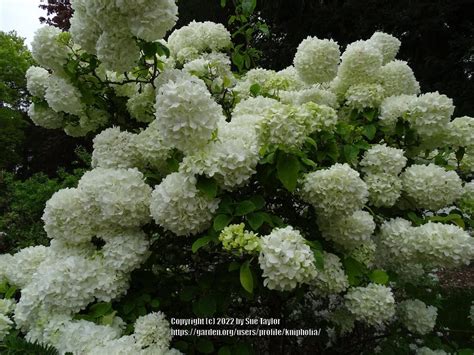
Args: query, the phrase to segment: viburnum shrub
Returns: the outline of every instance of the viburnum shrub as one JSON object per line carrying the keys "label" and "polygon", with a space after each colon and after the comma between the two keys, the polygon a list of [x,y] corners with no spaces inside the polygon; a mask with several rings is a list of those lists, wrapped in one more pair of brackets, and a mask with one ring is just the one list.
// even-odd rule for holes
{"label": "viburnum shrub", "polygon": [[[169,354],[219,351],[223,354],[254,352],[289,353],[289,349],[307,353],[333,349],[365,339],[365,346],[383,345],[384,336],[399,334],[427,354],[426,337],[435,330],[437,314],[434,270],[468,265],[474,255],[474,241],[469,234],[474,208],[473,182],[469,182],[474,166],[474,118],[453,116],[453,100],[437,92],[421,94],[419,84],[407,63],[396,58],[401,42],[389,34],[377,32],[370,38],[349,44],[343,51],[336,41],[309,37],[302,41],[295,54],[294,65],[278,72],[256,67],[239,76],[233,73],[229,55],[234,49],[230,34],[222,24],[192,22],[163,38],[176,22],[178,9],[173,0],[74,0],[70,33],[49,26],[38,29],[32,45],[32,53],[39,66],[27,70],[28,88],[34,97],[28,113],[35,124],[48,128],[61,128],[72,137],[95,133],[91,170],[84,174],[76,187],[59,190],[47,203],[42,217],[51,245],[26,248],[13,255],[1,255],[0,340],[14,327],[30,342],[53,346],[62,354]],[[171,338],[169,318],[205,317],[280,318],[287,329],[323,328],[321,336],[300,338],[194,337]]]}

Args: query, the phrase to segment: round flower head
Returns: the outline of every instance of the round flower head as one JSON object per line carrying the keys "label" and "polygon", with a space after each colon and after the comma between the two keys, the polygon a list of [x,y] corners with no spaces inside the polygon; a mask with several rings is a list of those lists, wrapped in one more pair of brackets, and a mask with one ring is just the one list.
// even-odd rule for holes
{"label": "round flower head", "polygon": [[171,173],[160,184],[156,186],[152,194],[150,208],[151,214],[157,224],[179,236],[199,233],[208,227],[214,213],[217,209],[219,203],[219,199],[212,199],[205,196],[196,188],[196,179],[181,173]]}
{"label": "round flower head", "polygon": [[223,229],[219,236],[219,240],[222,242],[222,246],[224,250],[231,251],[235,251],[241,254],[244,253],[250,253],[260,250],[260,241],[258,237],[255,233],[244,230],[245,225],[243,223],[239,224],[234,224],[230,225]]}
{"label": "round flower head", "polygon": [[397,38],[389,34],[381,32],[375,32],[371,37],[368,42],[369,42],[382,53],[383,59],[383,64],[390,62],[394,60],[399,50],[401,43]]}
{"label": "round flower head", "polygon": [[16,302],[14,300],[10,299],[0,299],[0,314],[8,315],[12,313],[14,310]]}
{"label": "round flower head", "polygon": [[395,301],[391,289],[385,286],[373,283],[372,283],[365,287],[359,287],[351,288],[345,296],[345,307],[355,316],[357,320],[363,321],[369,325],[380,325],[390,320],[395,315]]}
{"label": "round flower head", "polygon": [[325,239],[331,240],[343,247],[345,249],[351,250],[365,242],[369,241],[375,229],[375,224],[371,215],[365,211],[355,211],[352,215],[348,216],[339,217],[333,220],[325,218],[318,219],[318,224]]}
{"label": "round flower head", "polygon": [[294,66],[300,77],[306,84],[313,84],[327,82],[331,81],[336,75],[340,57],[339,45],[335,41],[326,39],[321,40],[315,37],[307,37],[298,46],[294,59]]}
{"label": "round flower head", "polygon": [[71,50],[67,46],[68,38],[68,34],[61,32],[61,30],[52,26],[45,26],[38,29],[35,33],[33,40],[31,44],[32,48],[32,55],[36,62],[43,67],[59,71],[62,71]]}
{"label": "round flower head", "polygon": [[420,91],[420,86],[412,70],[405,61],[395,60],[388,63],[381,67],[379,75],[380,75],[380,82],[383,88],[386,97],[401,95],[405,94],[408,95],[418,94]]}
{"label": "round flower head", "polygon": [[2,341],[12,328],[13,324],[13,322],[10,318],[3,314],[0,314],[0,341]]}
{"label": "round flower head", "polygon": [[140,317],[135,321],[134,332],[134,336],[138,345],[145,347],[153,345],[156,346],[164,351],[169,348],[171,337],[170,323],[166,320],[165,315],[161,312],[154,312]]}
{"label": "round flower head", "polygon": [[375,108],[379,107],[384,97],[384,90],[382,86],[378,84],[356,84],[349,87],[345,94],[345,104],[352,109],[359,111],[362,111],[367,108]]}
{"label": "round flower head", "polygon": [[87,12],[87,5],[88,0],[84,1],[79,1],[77,0],[70,3],[74,11],[70,20],[70,25],[69,32],[71,35],[73,42],[79,46],[88,53],[92,54],[96,54],[96,43],[102,31],[98,22],[91,16]]}
{"label": "round flower head", "polygon": [[84,106],[81,101],[81,95],[80,91],[65,79],[56,75],[51,75],[47,83],[47,88],[45,94],[45,98],[51,108],[57,112],[65,112],[74,115],[79,115],[83,114]]}
{"label": "round flower head", "polygon": [[154,117],[155,109],[154,111],[155,91],[151,84],[146,84],[141,92],[137,92],[137,93],[128,99],[127,104],[127,108],[131,116],[135,119],[140,122],[150,122],[154,120],[155,116]]}
{"label": "round flower head", "polygon": [[318,272],[315,278],[312,283],[318,292],[325,294],[337,294],[342,292],[346,290],[349,286],[348,278],[344,271],[342,264],[338,256],[327,252],[323,252],[324,267],[322,270],[318,270]]}
{"label": "round flower head", "polygon": [[92,167],[113,168],[131,168],[137,166],[138,154],[133,143],[135,135],[126,131],[121,132],[119,127],[113,127],[104,130],[93,139],[93,146],[92,161],[91,163]]}
{"label": "round flower head", "polygon": [[411,300],[405,300],[398,305],[398,315],[403,324],[410,332],[422,335],[426,334],[432,331],[435,325],[437,316],[437,308],[433,306],[428,306],[420,300],[413,299]]}
{"label": "round flower head", "polygon": [[381,125],[388,127],[395,128],[398,119],[401,118],[406,119],[408,115],[410,107],[414,106],[417,99],[416,95],[402,95],[398,96],[392,96],[384,99],[381,104],[380,109],[380,113],[379,117]]}
{"label": "round flower head", "polygon": [[403,150],[387,146],[386,144],[378,144],[373,146],[365,152],[360,164],[362,171],[368,174],[376,174],[385,173],[396,176],[401,173],[407,162],[406,158]]}
{"label": "round flower head", "polygon": [[292,290],[300,284],[309,282],[314,279],[317,273],[313,260],[314,256],[309,246],[305,243],[305,239],[301,236],[300,232],[290,226],[283,228],[276,228],[268,235],[261,238],[261,251],[259,257],[259,263],[263,273],[264,281],[264,285],[272,290],[287,291]]}
{"label": "round flower head", "polygon": [[137,135],[133,135],[133,145],[139,160],[140,167],[144,167],[148,166],[154,169],[161,170],[165,170],[166,166],[166,161],[169,157],[172,150],[163,144],[162,136],[153,123]]}
{"label": "round flower head", "polygon": [[458,202],[458,206],[466,213],[471,216],[474,216],[474,181],[469,182],[465,184],[463,188],[463,192],[461,197]]}
{"label": "round flower head", "polygon": [[456,118],[448,124],[449,138],[450,142],[453,146],[470,148],[474,147],[474,118],[466,116]]}
{"label": "round flower head", "polygon": [[243,100],[238,103],[234,108],[232,116],[233,116],[232,120],[234,121],[238,116],[249,115],[254,115],[262,117],[264,116],[268,109],[274,106],[279,105],[278,101],[274,99],[261,96],[255,97],[250,97]]}
{"label": "round flower head", "polygon": [[364,177],[364,181],[367,185],[369,193],[369,203],[377,207],[389,207],[394,206],[396,202],[401,195],[402,188],[402,184],[401,180],[397,175],[393,175],[388,173],[381,173],[373,174],[369,173]]}
{"label": "round flower head", "polygon": [[47,86],[48,79],[50,75],[46,69],[40,67],[34,66],[30,66],[27,71],[25,75],[27,80],[27,88],[31,95],[35,96],[39,98],[44,98]]}
{"label": "round flower head", "polygon": [[304,200],[313,205],[316,209],[318,213],[324,216],[337,215],[350,215],[364,206],[368,198],[368,192],[367,187],[357,171],[353,170],[348,164],[340,164],[338,163],[327,169],[320,170],[307,174],[304,179],[300,194]]}
{"label": "round flower head", "polygon": [[306,103],[311,102],[315,103],[319,105],[325,105],[336,109],[338,106],[337,98],[335,94],[330,91],[326,89],[322,89],[319,85],[314,85],[297,91],[282,91],[279,93],[280,101],[287,104],[300,105]]}
{"label": "round flower head", "polygon": [[262,95],[266,94],[274,96],[278,96],[280,91],[295,89],[294,85],[298,85],[293,78],[275,71],[260,68],[256,68],[248,71],[237,83],[233,90],[240,100],[248,98],[251,94],[251,89],[254,85],[258,85],[260,89],[259,94]]}
{"label": "round flower head", "polygon": [[436,211],[451,204],[461,196],[462,192],[462,182],[456,172],[452,171],[447,171],[441,167],[433,164],[427,165],[413,165],[406,169],[402,176],[403,190],[409,197],[413,199],[418,207],[424,208]]}
{"label": "round flower head", "polygon": [[28,110],[28,115],[35,125],[50,129],[54,129],[63,127],[64,122],[64,114],[60,112],[56,112],[49,107],[45,104],[41,104],[31,103]]}
{"label": "round flower head", "polygon": [[18,287],[23,287],[31,281],[33,275],[37,270],[38,266],[51,255],[49,248],[41,245],[25,248],[14,254],[12,258],[6,268],[6,277],[10,284],[16,285]]}
{"label": "round flower head", "polygon": [[170,146],[175,147],[185,152],[193,152],[197,147],[205,145],[211,138],[212,133],[217,127],[219,121],[224,120],[221,107],[213,100],[204,83],[198,79],[188,80],[184,78],[178,78],[174,81],[170,81],[159,88],[157,94],[155,107],[156,113],[156,128],[161,132],[164,144]]}
{"label": "round flower head", "polygon": [[403,262],[414,258],[413,239],[415,229],[408,220],[400,218],[395,218],[384,222],[380,227],[380,232],[376,239],[381,252],[389,259],[399,260]]}
{"label": "round flower head", "polygon": [[137,62],[140,56],[140,52],[139,48],[132,37],[131,34],[126,31],[122,31],[118,32],[109,30],[111,31],[104,31],[99,38],[96,45],[97,58],[102,62],[107,69],[118,72],[125,72],[130,70]]}

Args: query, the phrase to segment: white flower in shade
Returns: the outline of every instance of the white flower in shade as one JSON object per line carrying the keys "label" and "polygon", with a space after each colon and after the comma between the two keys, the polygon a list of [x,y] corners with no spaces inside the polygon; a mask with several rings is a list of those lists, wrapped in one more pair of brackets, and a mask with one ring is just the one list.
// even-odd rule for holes
{"label": "white flower in shade", "polygon": [[270,235],[261,237],[261,251],[259,257],[259,263],[263,273],[264,281],[264,285],[272,290],[287,291],[294,289],[300,284],[309,282],[313,280],[317,273],[313,260],[314,256],[309,246],[305,243],[305,239],[301,236],[300,232],[290,226],[283,228],[275,228]]}
{"label": "white flower in shade", "polygon": [[381,125],[394,128],[399,118],[407,119],[410,108],[414,106],[416,102],[417,98],[415,95],[402,95],[398,96],[392,96],[387,98],[382,101],[380,108],[380,113],[379,117]]}
{"label": "white flower in shade", "polygon": [[362,321],[370,325],[379,325],[391,320],[395,313],[395,301],[392,292],[390,288],[379,284],[372,283],[365,287],[359,287],[351,288],[345,296],[345,307],[355,316],[357,320]]}
{"label": "white flower in shade", "polygon": [[474,117],[464,116],[456,118],[448,124],[449,140],[453,146],[470,148],[474,147]]}
{"label": "white flower in shade", "polygon": [[99,23],[91,16],[87,13],[88,1],[79,1],[77,0],[70,3],[74,11],[70,21],[70,25],[69,32],[71,35],[73,42],[79,46],[88,53],[92,54],[96,54],[96,43],[102,32]]}
{"label": "white flower in shade", "polygon": [[220,87],[224,85],[224,80],[228,81],[227,86],[230,86],[235,80],[231,68],[231,60],[227,54],[218,52],[203,53],[198,58],[188,62],[183,66],[183,70],[202,79],[206,78],[208,79],[212,79],[212,88],[215,84]]}
{"label": "white flower in shade", "polygon": [[134,148],[139,159],[139,163],[141,167],[149,166],[153,169],[164,170],[166,167],[166,161],[170,156],[172,150],[163,144],[162,134],[157,130],[153,122],[144,130],[137,135],[134,135],[133,142]]}
{"label": "white flower in shade", "polygon": [[177,148],[185,152],[193,152],[197,147],[205,145],[211,138],[212,132],[216,130],[219,121],[224,120],[221,107],[213,100],[204,83],[199,79],[188,80],[184,78],[177,78],[176,81],[170,81],[159,88],[157,94],[155,107],[156,113],[156,128],[161,132],[164,144]]}
{"label": "white flower in shade", "polygon": [[79,90],[70,83],[70,82],[63,78],[53,74],[49,77],[45,94],[45,98],[51,108],[57,112],[65,112],[74,115],[81,115],[84,110],[84,106],[81,101],[82,96]]}
{"label": "white flower in shade", "polygon": [[0,299],[0,314],[8,315],[12,313],[14,311],[16,303],[15,300],[11,299]]}
{"label": "white flower in shade", "polygon": [[121,132],[119,127],[113,127],[104,130],[93,139],[92,167],[111,168],[129,168],[136,167],[138,162],[138,158],[134,143],[135,135],[126,131]]}
{"label": "white flower in shade", "polygon": [[178,18],[178,8],[174,0],[141,0],[137,1],[123,0],[117,0],[117,6],[121,12],[127,15],[128,27],[133,35],[146,41],[151,42],[158,40],[164,37],[168,30],[170,30],[175,24]]}
{"label": "white flower in shade", "polygon": [[351,253],[350,256],[357,261],[369,268],[373,266],[376,259],[376,255],[377,247],[373,240],[368,240],[354,249]]}
{"label": "white flower in shade", "polygon": [[19,287],[23,287],[29,283],[34,273],[36,272],[39,265],[50,256],[50,249],[44,246],[40,245],[39,246],[29,247],[22,249],[13,255],[13,257],[6,266],[5,271],[5,275],[9,282],[10,283]]}
{"label": "white flower in shade", "polygon": [[160,184],[156,186],[152,194],[150,208],[151,214],[157,224],[177,235],[189,235],[199,233],[208,227],[214,213],[217,209],[219,203],[219,199],[212,199],[205,196],[196,188],[196,179],[181,173],[171,173]]}
{"label": "white flower in shade", "polygon": [[256,167],[259,159],[259,148],[256,135],[254,129],[230,123],[223,125],[219,128],[218,139],[210,143],[200,150],[185,157],[180,167],[180,171],[188,173],[203,175],[215,178],[222,187],[227,190],[231,190],[237,187],[245,184],[256,171]]}
{"label": "white flower in shade", "polygon": [[349,87],[345,94],[345,104],[349,107],[358,111],[362,111],[367,108],[375,108],[379,107],[385,95],[384,90],[382,86],[378,84],[356,84]]}
{"label": "white flower in shade", "polygon": [[403,190],[409,197],[413,199],[417,206],[435,211],[451,204],[461,196],[462,192],[462,182],[455,171],[447,171],[443,168],[433,164],[427,165],[413,165],[407,168],[402,175]]}
{"label": "white flower in shade", "polygon": [[163,351],[169,348],[171,337],[170,323],[166,320],[165,315],[161,312],[155,312],[139,317],[136,321],[134,327],[134,335],[137,344],[143,347],[152,346],[159,348]]}
{"label": "white flower in shade", "polygon": [[70,51],[69,47],[65,44],[68,42],[68,34],[61,32],[61,30],[52,26],[45,26],[38,29],[35,33],[33,40],[31,44],[32,48],[32,55],[36,62],[43,67],[59,71],[63,71],[63,66],[66,64]]}
{"label": "white flower in shade", "polygon": [[339,67],[337,75],[343,84],[344,83],[348,87],[355,84],[364,83],[368,83],[376,81],[383,59],[381,52],[368,41],[357,41],[348,45],[341,57],[341,63]]}
{"label": "white flower in shade", "polygon": [[117,339],[109,341],[104,345],[93,349],[87,355],[100,355],[107,354],[122,355],[135,354],[141,354],[145,351],[137,344],[133,335],[123,336]]}
{"label": "white flower in shade", "polygon": [[386,97],[401,95],[405,94],[408,95],[418,94],[420,91],[420,86],[412,70],[405,61],[395,60],[388,63],[381,67],[379,75],[380,75],[380,84],[382,85]]}
{"label": "white flower in shade", "polygon": [[191,23],[178,29],[173,31],[168,38],[168,46],[173,57],[175,57],[178,62],[184,63],[197,58],[202,53],[206,51],[220,51],[231,46],[231,36],[229,32],[222,24],[215,23],[207,21],[205,22],[198,22],[192,21]]}
{"label": "white flower in shade", "polygon": [[144,182],[143,174],[136,169],[114,169],[97,168],[85,173],[79,182],[78,189],[82,190],[92,204],[98,208],[98,210],[95,215],[102,225],[115,225],[125,227],[131,227],[140,226],[147,223],[150,219],[149,212],[149,204],[151,192],[151,188]]}
{"label": "white flower in shade", "polygon": [[418,349],[417,348],[416,355],[449,355],[445,351],[441,349],[437,349],[433,350],[430,348],[426,347],[422,347]]}
{"label": "white flower in shade", "polygon": [[463,189],[462,195],[458,202],[458,206],[466,213],[469,215],[474,216],[474,181],[470,181],[472,182],[465,183]]}
{"label": "white flower in shade", "polygon": [[104,110],[93,107],[91,106],[87,106],[85,112],[80,117],[79,122],[79,126],[83,129],[88,132],[96,131],[98,128],[103,127],[107,123],[109,118],[108,113]]}
{"label": "white flower in shade", "polygon": [[332,131],[335,129],[338,119],[337,112],[332,108],[328,106],[324,105],[320,105],[313,102],[309,102],[302,104],[299,108],[299,114],[303,116],[305,120],[305,124],[307,127],[307,134],[310,134],[314,132],[328,131]]}
{"label": "white flower in shade", "polygon": [[401,43],[397,38],[389,34],[381,32],[375,32],[368,41],[369,42],[382,53],[383,59],[383,64],[390,62],[394,60],[399,50]]}
{"label": "white flower in shade", "polygon": [[409,221],[398,217],[384,222],[380,227],[380,232],[376,239],[375,239],[380,247],[380,251],[385,255],[387,259],[398,260],[402,262],[414,259],[413,253],[414,253],[412,242],[414,233],[414,228]]}
{"label": "white flower in shade", "polygon": [[349,216],[343,216],[333,220],[322,217],[318,219],[318,224],[324,238],[331,240],[346,249],[350,250],[364,243],[369,241],[375,229],[375,224],[372,215],[365,211],[357,211]]}
{"label": "white flower in shade", "polygon": [[256,68],[248,71],[237,83],[233,89],[233,91],[241,100],[248,98],[251,94],[251,89],[255,84],[260,88],[259,93],[261,95],[267,94],[275,96],[278,96],[280,91],[293,90],[299,86],[295,80],[284,73],[277,72],[270,70],[260,68]]}
{"label": "white flower in shade", "polygon": [[46,69],[40,67],[34,66],[30,66],[27,71],[25,75],[27,80],[27,88],[31,95],[35,96],[39,98],[44,98],[47,86],[48,79],[50,75]]}
{"label": "white flower in shade", "polygon": [[433,306],[428,306],[423,302],[417,299],[409,299],[401,302],[398,306],[398,315],[403,324],[410,332],[422,335],[426,334],[432,331],[435,325],[437,316],[437,308]]}
{"label": "white flower in shade", "polygon": [[304,178],[300,193],[303,199],[314,206],[319,214],[326,216],[335,215],[351,215],[356,211],[362,209],[368,198],[368,192],[367,187],[357,171],[353,170],[348,164],[341,164],[337,163],[330,168],[309,173]]}
{"label": "white flower in shade", "polygon": [[137,93],[128,99],[127,104],[127,108],[131,116],[138,121],[143,122],[151,122],[155,117],[154,115],[155,111],[154,107],[155,99],[155,90],[151,84],[146,84],[142,89],[142,91]]}
{"label": "white flower in shade", "polygon": [[54,129],[62,127],[64,123],[64,114],[60,112],[56,112],[49,107],[45,104],[41,104],[31,103],[28,110],[28,115],[35,125],[50,129]]}
{"label": "white flower in shade", "polygon": [[328,90],[322,88],[318,85],[313,85],[313,86],[304,88],[300,90],[294,91],[281,91],[279,95],[281,102],[296,105],[300,105],[309,102],[313,102],[319,105],[325,105],[336,109],[338,106],[337,98],[335,94]]}
{"label": "white flower in shade", "polygon": [[107,69],[119,72],[126,72],[133,68],[136,64],[140,56],[140,52],[139,48],[131,36],[131,34],[126,31],[113,31],[111,29],[102,33],[99,38],[96,45],[97,58],[102,62]]}
{"label": "white flower in shade", "polygon": [[315,37],[307,37],[298,46],[294,59],[294,66],[300,77],[306,84],[313,84],[327,82],[331,81],[336,75],[340,57],[339,45],[335,41],[326,39],[319,39]]}
{"label": "white flower in shade", "polygon": [[388,173],[378,173],[374,174],[370,173],[364,177],[364,181],[367,185],[369,193],[369,203],[377,207],[389,207],[393,206],[401,195],[402,187],[402,181],[397,175],[393,175]]}
{"label": "white flower in shade", "polygon": [[322,270],[318,270],[318,272],[315,278],[311,284],[320,292],[324,294],[337,294],[342,292],[346,290],[349,286],[348,278],[344,271],[342,264],[338,256],[327,252],[323,252],[324,267]]}
{"label": "white flower in shade", "polygon": [[362,171],[368,174],[376,174],[385,173],[396,176],[401,173],[407,162],[407,159],[404,155],[404,151],[401,149],[390,147],[385,144],[378,144],[373,146],[365,152],[360,164]]}
{"label": "white flower in shade", "polygon": [[3,314],[0,314],[0,341],[2,341],[12,328],[13,324],[12,320],[10,318]]}
{"label": "white flower in shade", "polygon": [[268,109],[275,106],[279,105],[278,101],[274,99],[260,96],[255,97],[250,97],[245,99],[241,101],[234,107],[232,121],[234,121],[240,116],[255,115],[263,118]]}

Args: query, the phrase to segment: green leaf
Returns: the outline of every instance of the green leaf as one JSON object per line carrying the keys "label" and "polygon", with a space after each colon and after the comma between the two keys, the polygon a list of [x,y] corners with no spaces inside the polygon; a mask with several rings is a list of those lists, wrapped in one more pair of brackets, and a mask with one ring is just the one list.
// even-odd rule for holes
{"label": "green leaf", "polygon": [[218,352],[218,355],[230,355],[232,354],[230,348],[228,346],[224,346],[220,348]]}
{"label": "green leaf", "polygon": [[160,307],[160,303],[161,303],[159,299],[153,299],[150,303],[151,307],[155,308],[159,308]]}
{"label": "green leaf", "polygon": [[458,162],[460,162],[463,158],[465,154],[465,149],[464,147],[460,147],[456,152],[455,155]]}
{"label": "green leaf", "polygon": [[317,167],[317,164],[313,161],[307,158],[301,158],[301,162],[308,166],[313,167],[313,168]]}
{"label": "green leaf", "polygon": [[365,111],[363,114],[363,115],[368,121],[372,121],[374,119],[377,112],[377,110],[376,109],[372,109],[368,111]]}
{"label": "green leaf", "polygon": [[210,354],[214,352],[214,347],[213,343],[209,340],[205,338],[199,338],[196,344],[196,349],[200,352],[206,354]]}
{"label": "green leaf", "polygon": [[250,198],[250,200],[255,206],[257,210],[258,210],[262,209],[265,205],[265,201],[263,197],[259,195],[256,195]]}
{"label": "green leaf", "polygon": [[195,253],[201,248],[206,245],[213,239],[211,236],[207,235],[197,239],[192,245],[192,252]]}
{"label": "green leaf", "polygon": [[1,293],[5,294],[7,291],[9,287],[8,288],[8,284],[7,281],[4,281],[0,283],[0,293]]}
{"label": "green leaf", "polygon": [[102,325],[106,325],[110,326],[112,325],[115,318],[115,316],[117,312],[115,311],[114,311],[110,313],[101,317],[99,323]]}
{"label": "green leaf", "polygon": [[257,96],[260,93],[261,89],[260,85],[257,83],[256,83],[250,86],[250,92],[253,96]]}
{"label": "green leaf", "polygon": [[211,316],[215,313],[217,308],[216,301],[215,297],[211,295],[207,295],[202,297],[201,297],[198,302],[198,306],[200,310],[201,313],[206,316]]}
{"label": "green leaf", "polygon": [[407,213],[407,217],[417,226],[419,226],[423,224],[424,222],[423,218],[421,218],[414,213],[414,212],[411,211]]}
{"label": "green leaf", "polygon": [[363,135],[369,139],[370,140],[372,140],[375,136],[377,130],[375,125],[374,124],[370,124],[365,126],[364,127]]}
{"label": "green leaf", "polygon": [[235,213],[236,216],[243,216],[252,212],[256,210],[256,206],[255,205],[252,201],[248,200],[243,200],[245,201],[242,201],[236,206]]}
{"label": "green leaf", "polygon": [[317,249],[312,249],[314,255],[315,265],[317,269],[324,270],[324,257],[323,252]]}
{"label": "green leaf", "polygon": [[95,318],[98,318],[107,314],[113,311],[111,303],[105,302],[102,302],[95,304],[90,307],[89,314]]}
{"label": "green leaf", "polygon": [[231,221],[233,217],[225,214],[220,214],[216,216],[214,220],[213,225],[214,230],[219,231],[223,230]]}
{"label": "green leaf", "polygon": [[457,355],[474,355],[474,349],[468,348],[462,348],[464,349],[460,349],[457,351]]}
{"label": "green leaf", "polygon": [[159,42],[154,42],[157,46],[157,53],[161,56],[165,55],[163,56],[169,57],[170,55],[170,51],[167,46]]}
{"label": "green leaf", "polygon": [[217,213],[222,214],[227,214],[231,215],[233,214],[232,199],[227,196],[224,196],[221,200],[218,208]]}
{"label": "green leaf", "polygon": [[366,267],[359,262],[354,259],[350,257],[344,260],[343,263],[346,273],[348,277],[349,283],[351,286],[355,286],[359,285],[366,271]]}
{"label": "green leaf", "polygon": [[375,270],[374,270],[370,273],[369,278],[372,282],[384,285],[388,283],[389,279],[389,277],[387,273],[383,270],[377,269]]}
{"label": "green leaf", "polygon": [[244,63],[244,57],[238,52],[234,52],[232,55],[232,61],[237,67],[239,71],[241,71],[243,67]]}
{"label": "green leaf", "polygon": [[198,176],[196,187],[200,191],[208,198],[212,198],[216,197],[218,191],[218,187],[217,183],[214,179],[203,176]]}
{"label": "green leaf", "polygon": [[359,153],[359,148],[352,145],[344,145],[343,149],[344,155],[345,158],[347,162],[353,162],[356,160]]}
{"label": "green leaf", "polygon": [[238,270],[240,267],[240,263],[236,262],[237,261],[233,261],[229,264],[228,271],[230,272]]}
{"label": "green leaf", "polygon": [[8,299],[12,299],[15,294],[17,290],[17,287],[15,286],[10,286],[6,292],[5,294],[5,298]]}
{"label": "green leaf", "polygon": [[265,221],[265,219],[264,212],[257,212],[247,215],[247,219],[249,224],[253,230],[257,231],[262,225]]}
{"label": "green leaf", "polygon": [[124,313],[124,314],[128,315],[129,314],[133,311],[135,307],[135,303],[131,302],[128,302],[124,304],[122,308]]}
{"label": "green leaf", "polygon": [[246,15],[248,16],[252,14],[255,9],[256,5],[256,0],[242,0],[242,12]]}
{"label": "green leaf", "polygon": [[292,192],[296,189],[298,177],[299,172],[301,167],[298,159],[293,155],[283,153],[278,154],[277,167],[277,176],[283,185],[288,191]]}
{"label": "green leaf", "polygon": [[226,6],[227,0],[220,0],[220,6],[223,8]]}
{"label": "green leaf", "polygon": [[142,48],[144,53],[147,58],[153,58],[157,52],[157,47],[158,49],[157,42],[143,42]]}
{"label": "green leaf", "polygon": [[240,270],[240,281],[242,286],[247,292],[252,293],[253,293],[253,278],[252,273],[250,269],[250,261],[248,260],[241,265]]}

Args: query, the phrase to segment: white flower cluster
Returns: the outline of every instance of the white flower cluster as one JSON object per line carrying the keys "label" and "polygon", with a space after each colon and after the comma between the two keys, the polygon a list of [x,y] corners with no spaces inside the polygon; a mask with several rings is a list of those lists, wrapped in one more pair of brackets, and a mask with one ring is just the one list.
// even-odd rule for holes
{"label": "white flower cluster", "polygon": [[332,216],[336,215],[343,216],[348,216],[363,208],[368,198],[368,193],[367,186],[361,178],[358,172],[354,170],[347,164],[340,164],[338,163],[329,168],[309,173],[304,177],[300,193],[303,199],[314,206],[318,213],[323,216]]}
{"label": "white flower cluster", "polygon": [[174,0],[142,0],[138,1],[122,0],[112,2],[89,0],[76,0],[71,2],[74,10],[70,32],[75,43],[91,54],[96,54],[99,60],[109,69],[119,72],[127,71],[135,65],[140,55],[134,36],[149,42],[155,41],[164,37],[167,31],[173,27],[177,20],[177,13],[178,9]]}
{"label": "white flower cluster", "polygon": [[423,335],[432,331],[435,325],[437,316],[437,308],[433,306],[429,306],[417,299],[409,299],[398,304],[398,316],[405,327],[411,332]]}
{"label": "white flower cluster", "polygon": [[380,83],[384,91],[385,97],[389,97],[399,95],[414,95],[420,93],[420,86],[412,70],[405,61],[395,60],[386,64],[380,68]]}
{"label": "white flower cluster", "polygon": [[219,200],[208,198],[196,188],[196,178],[187,175],[183,173],[171,173],[160,184],[156,186],[152,194],[150,208],[150,212],[156,223],[160,224],[164,228],[178,235],[189,235],[198,233],[206,229],[209,225],[214,213],[218,209]]}
{"label": "white flower cluster", "polygon": [[379,107],[381,103],[385,96],[385,92],[383,88],[380,84],[362,83],[364,84],[356,84],[349,87],[345,94],[345,104],[350,108],[358,111],[362,111],[367,108],[375,108]]}
{"label": "white flower cluster", "polygon": [[13,322],[10,318],[9,315],[14,311],[15,307],[15,301],[10,299],[0,299],[0,342],[2,341],[12,328],[13,326]]}
{"label": "white flower cluster", "polygon": [[46,92],[47,84],[50,75],[48,71],[44,68],[35,66],[30,66],[27,71],[25,75],[27,80],[27,89],[31,95],[35,96],[39,98],[44,98]]}
{"label": "white flower cluster", "polygon": [[264,281],[264,285],[272,290],[287,291],[292,290],[300,284],[311,282],[317,276],[317,271],[314,262],[314,256],[309,246],[305,243],[305,239],[301,236],[300,232],[290,226],[283,228],[275,228],[270,235],[261,237],[261,251],[259,257],[259,263],[263,273]]}
{"label": "white flower cluster", "polygon": [[64,118],[63,114],[56,112],[46,105],[33,103],[29,106],[28,115],[35,124],[42,127],[50,129],[54,129],[59,128],[63,126]]}
{"label": "white flower cluster", "polygon": [[349,286],[348,278],[344,271],[342,264],[338,256],[330,253],[325,252],[323,253],[324,267],[322,270],[318,270],[318,272],[315,278],[312,283],[317,291],[325,295],[330,294],[338,294],[346,290]]}
{"label": "white flower cluster", "polygon": [[61,72],[71,51],[68,45],[69,38],[67,33],[63,33],[60,29],[52,26],[45,26],[38,29],[35,33],[33,40],[31,44],[32,48],[32,55],[36,62],[43,67],[55,70]]}
{"label": "white flower cluster", "polygon": [[385,206],[388,207],[393,206],[401,195],[402,185],[402,180],[398,177],[407,162],[407,160],[402,149],[389,147],[384,144],[372,145],[369,150],[365,152],[363,157],[360,162],[361,170],[365,173],[364,180],[368,187],[370,203],[377,207]]}
{"label": "white flower cluster", "polygon": [[127,108],[131,116],[135,119],[140,122],[149,122],[153,121],[154,117],[155,109],[154,111],[155,92],[153,86],[150,84],[146,84],[142,89],[142,91],[137,93],[128,99],[127,104]]}
{"label": "white flower cluster", "polygon": [[324,39],[319,39],[315,37],[308,37],[301,42],[298,47],[294,59],[294,66],[300,77],[306,84],[313,84],[327,82],[331,81],[336,75],[340,57],[339,45],[332,40]]}
{"label": "white flower cluster", "polygon": [[456,118],[448,124],[449,140],[452,146],[461,147],[470,148],[474,147],[474,118],[466,116]]}
{"label": "white flower cluster", "polygon": [[458,204],[464,212],[471,216],[474,216],[474,181],[465,184],[463,188],[463,192],[461,197],[458,202]]}
{"label": "white flower cluster", "polygon": [[407,168],[401,176],[403,185],[403,190],[409,197],[413,199],[417,207],[424,208],[436,211],[453,203],[462,195],[462,181],[455,171],[447,171],[443,168],[433,164],[428,165],[413,165]]}
{"label": "white flower cluster", "polygon": [[64,112],[78,116],[82,114],[84,109],[81,99],[81,95],[78,89],[71,84],[65,79],[56,75],[51,75],[48,80],[45,94],[45,98],[51,108],[57,112]]}
{"label": "white flower cluster", "polygon": [[207,22],[198,22],[192,21],[192,22],[171,33],[168,39],[168,45],[172,56],[179,62],[184,63],[196,59],[201,53],[214,51],[217,52],[225,49],[231,46],[231,36],[228,30],[221,24],[205,21]]}
{"label": "white flower cluster", "polygon": [[372,283],[365,287],[359,287],[351,288],[345,296],[345,307],[355,316],[357,320],[363,321],[369,325],[379,325],[391,320],[395,313],[395,301],[392,292],[390,288],[379,284]]}
{"label": "white flower cluster", "polygon": [[301,105],[308,102],[313,102],[319,105],[325,105],[336,109],[338,106],[337,98],[335,94],[328,90],[322,88],[318,85],[313,85],[302,89],[297,91],[282,91],[279,93],[280,101],[284,103],[296,105]]}
{"label": "white flower cluster", "polygon": [[383,223],[380,228],[380,233],[376,240],[383,255],[383,262],[388,265],[406,265],[423,264],[427,267],[454,267],[469,263],[474,256],[474,242],[467,232],[457,226],[430,222],[418,227],[413,227],[410,222],[401,218],[395,218]]}

